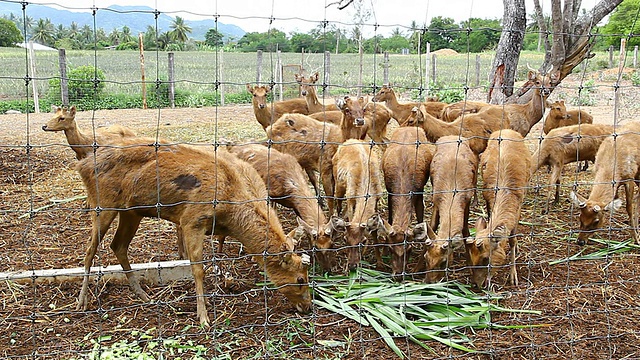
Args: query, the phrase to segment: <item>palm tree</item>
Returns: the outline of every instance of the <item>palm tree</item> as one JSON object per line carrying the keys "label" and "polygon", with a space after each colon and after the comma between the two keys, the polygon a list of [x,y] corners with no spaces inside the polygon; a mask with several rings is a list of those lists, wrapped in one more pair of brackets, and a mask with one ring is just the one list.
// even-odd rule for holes
{"label": "palm tree", "polygon": [[163,32],[158,36],[157,41],[159,49],[164,50],[168,45],[172,43],[172,37],[169,32]]}
{"label": "palm tree", "polygon": [[80,41],[85,45],[89,45],[93,44],[94,36],[92,28],[88,25],[84,25],[80,30]]}
{"label": "palm tree", "polygon": [[48,18],[46,19],[39,19],[36,25],[33,29],[33,33],[32,40],[44,45],[51,45],[55,42],[54,35],[55,31],[54,26]]}
{"label": "palm tree", "polygon": [[71,39],[75,39],[79,36],[79,32],[80,33],[78,24],[75,22],[71,22],[70,26],[69,27],[69,36]]}
{"label": "palm tree", "polygon": [[156,43],[156,39],[157,35],[155,27],[151,25],[148,25],[146,30],[144,34],[144,48],[148,49],[149,50],[154,49],[157,47]]}
{"label": "palm tree", "polygon": [[121,34],[121,42],[126,43],[124,42],[129,42],[134,41],[134,39],[131,34],[131,31],[129,27],[125,25],[126,26],[123,26]]}
{"label": "palm tree", "polygon": [[188,36],[192,31],[191,27],[190,27],[184,23],[184,19],[178,16],[177,15],[175,19],[169,28],[173,29],[170,33],[171,37],[175,40],[183,43],[188,40]]}
{"label": "palm tree", "polygon": [[120,31],[116,28],[114,28],[109,35],[109,39],[112,45],[119,45],[121,41],[121,35]]}
{"label": "palm tree", "polygon": [[55,34],[54,36],[56,40],[58,40],[69,37],[68,36],[68,31],[64,26],[63,24],[59,24],[56,28],[55,26]]}

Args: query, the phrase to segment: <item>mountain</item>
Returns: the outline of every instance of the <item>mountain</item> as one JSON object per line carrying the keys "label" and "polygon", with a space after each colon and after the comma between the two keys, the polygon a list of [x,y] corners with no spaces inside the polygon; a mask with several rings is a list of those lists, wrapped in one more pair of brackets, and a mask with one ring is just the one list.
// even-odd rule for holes
{"label": "mountain", "polygon": [[[133,35],[146,31],[147,25],[155,26],[156,22],[153,8],[145,6],[125,6],[111,5],[106,8],[99,8],[96,13],[96,27],[102,28],[108,33],[115,28],[129,27]],[[55,24],[61,24],[68,26],[74,21],[81,27],[85,25],[93,26],[93,15],[88,12],[74,12],[67,10],[61,10],[38,4],[28,4],[26,15],[36,20],[40,18],[48,18]],[[198,40],[204,40],[206,32],[210,29],[216,27],[216,22],[212,20],[185,20],[185,23],[192,28],[191,38]],[[225,24],[218,22],[217,29],[227,38],[240,39],[246,32],[234,24]],[[22,19],[22,8],[20,3],[12,3],[0,2],[0,16],[12,13]],[[159,32],[169,31],[174,18],[162,12],[158,17],[157,24]]]}

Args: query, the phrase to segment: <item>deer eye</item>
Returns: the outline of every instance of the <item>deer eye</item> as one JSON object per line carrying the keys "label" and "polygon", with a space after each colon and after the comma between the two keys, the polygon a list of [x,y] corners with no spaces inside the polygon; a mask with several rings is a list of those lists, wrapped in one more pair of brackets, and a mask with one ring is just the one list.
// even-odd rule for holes
{"label": "deer eye", "polygon": [[300,284],[304,284],[306,282],[304,278],[302,277],[298,277],[297,279],[297,283]]}

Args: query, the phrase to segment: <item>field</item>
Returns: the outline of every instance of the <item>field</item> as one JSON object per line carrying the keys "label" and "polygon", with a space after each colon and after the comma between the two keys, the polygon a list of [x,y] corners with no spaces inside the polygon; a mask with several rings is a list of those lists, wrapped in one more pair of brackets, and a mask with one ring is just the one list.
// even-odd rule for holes
{"label": "field", "polygon": [[[247,359],[264,358],[291,359],[330,359],[395,358],[394,354],[374,330],[316,306],[308,316],[295,313],[281,294],[261,284],[266,280],[258,265],[233,240],[219,253],[213,238],[205,244],[205,262],[208,273],[206,291],[212,328],[202,329],[196,320],[193,281],[179,281],[145,288],[155,301],[143,304],[124,284],[103,281],[91,286],[89,312],[74,310],[80,284],[76,282],[20,284],[9,280],[0,285],[0,358],[97,358],[97,353],[111,350],[118,343],[133,352],[142,349],[156,358],[179,358]],[[542,216],[548,174],[542,170],[535,175],[525,201],[520,229],[519,286],[506,285],[506,271],[501,271],[494,292],[501,297],[499,306],[540,313],[492,313],[492,322],[496,327],[466,332],[476,353],[466,353],[432,341],[428,351],[400,336],[394,341],[411,359],[444,358],[495,359],[519,358],[570,359],[640,358],[637,319],[640,308],[638,250],[629,245],[620,253],[552,263],[577,254],[588,255],[629,240],[624,210],[614,214],[611,228],[596,235],[606,242],[577,246],[574,231],[578,226],[577,211],[568,199],[568,193],[575,184],[581,194],[587,195],[593,178],[593,168],[576,174],[575,163],[564,168],[561,204]],[[62,134],[45,133],[40,129],[52,114],[0,115],[0,272],[40,269],[81,267],[90,230],[90,218],[82,200],[64,202],[85,193],[82,184],[74,169],[75,157]],[[117,124],[129,126],[140,135],[164,137],[179,142],[206,144],[221,138],[242,142],[265,138],[248,104],[209,108],[91,111],[78,113],[77,120],[81,129]],[[577,99],[577,88],[589,81],[590,87],[580,95],[591,103],[583,107],[602,123],[623,123],[638,118],[638,89],[625,79],[616,96],[614,90],[615,71],[593,71],[570,76],[553,94],[552,99]],[[178,259],[174,227],[164,221],[145,220],[131,246],[130,258],[135,263]],[[101,52],[97,60],[110,80],[108,91],[135,92],[138,73],[137,52]],[[211,89],[211,79],[215,79],[214,53],[176,53],[177,77],[184,88]],[[225,78],[243,91],[245,83],[255,80],[255,54],[224,54],[224,64],[233,64]],[[419,78],[416,57],[392,56],[391,80],[411,88]],[[0,93],[8,97],[24,97],[24,80],[18,79],[23,70],[0,68]],[[332,64],[332,80],[350,90],[356,82],[354,74],[344,69],[354,69],[356,56],[343,55]],[[464,83],[466,54],[439,62],[444,83]],[[57,53],[38,53],[38,77],[56,76]],[[147,54],[147,74],[161,73],[166,66],[166,54]],[[382,73],[382,56],[368,59],[366,84],[378,80]],[[103,265],[118,264],[108,245],[110,233],[99,249],[97,263]],[[446,279],[468,284],[468,271],[460,258]],[[68,55],[72,66],[92,63],[93,51]],[[278,213],[286,232],[295,226],[294,213],[278,207]],[[233,283],[225,288],[215,274],[214,264],[232,273]],[[312,54],[304,61],[308,69],[322,69],[321,56]],[[541,127],[539,123],[526,140],[530,149],[536,149]],[[24,62],[24,51],[1,51],[0,56],[13,56],[12,63]],[[472,209],[472,222],[484,212],[482,202]],[[299,54],[284,54],[285,62],[299,62]],[[483,99],[481,87],[470,91],[472,99]],[[498,329],[497,325],[530,325],[520,329]],[[345,265],[346,257],[337,243],[339,263]],[[310,273],[320,282],[322,275],[315,269]],[[430,196],[426,196],[428,219],[431,211]],[[373,262],[373,255],[365,251],[365,261]],[[386,215],[385,204],[379,210]],[[526,67],[527,57],[520,61]]]}

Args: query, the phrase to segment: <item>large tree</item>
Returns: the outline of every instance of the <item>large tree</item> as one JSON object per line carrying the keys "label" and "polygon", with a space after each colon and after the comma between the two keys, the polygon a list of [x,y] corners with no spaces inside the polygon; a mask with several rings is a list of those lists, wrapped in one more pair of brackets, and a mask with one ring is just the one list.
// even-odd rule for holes
{"label": "large tree", "polygon": [[[541,71],[549,74],[551,79],[551,85],[556,87],[579,64],[584,60],[595,56],[591,52],[595,39],[591,31],[604,17],[611,13],[623,0],[600,0],[590,11],[580,14],[581,0],[551,0],[551,17],[552,29],[548,29],[542,11],[539,0],[534,0],[535,13],[540,31],[544,34],[556,34],[551,39],[546,35],[544,40],[545,50],[545,58],[540,67]],[[532,91],[522,95],[513,93],[513,87],[518,59],[522,48],[523,36],[526,26],[526,15],[524,0],[503,0],[504,5],[503,32],[499,43],[490,78],[490,84],[489,101],[494,103],[509,102],[527,102],[531,97]]]}
{"label": "large tree", "polygon": [[24,41],[22,35],[20,31],[17,27],[15,23],[7,19],[0,18],[0,47],[13,47],[17,43]]}
{"label": "large tree", "polygon": [[172,29],[170,33],[173,39],[181,43],[188,41],[188,36],[192,31],[191,27],[188,26],[180,16],[176,16],[172,23],[169,27]]}

